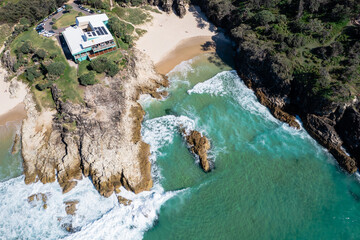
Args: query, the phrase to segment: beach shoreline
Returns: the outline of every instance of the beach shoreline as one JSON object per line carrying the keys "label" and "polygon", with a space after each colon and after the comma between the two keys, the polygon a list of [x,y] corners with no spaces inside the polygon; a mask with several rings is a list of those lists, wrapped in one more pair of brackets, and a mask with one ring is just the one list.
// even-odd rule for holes
{"label": "beach shoreline", "polygon": [[25,98],[28,93],[28,86],[24,83],[19,81],[15,78],[10,81],[6,81],[8,74],[6,69],[0,64],[0,125],[4,125],[10,121],[16,121],[24,119],[26,116],[25,106],[23,102]]}
{"label": "beach shoreline", "polygon": [[156,67],[156,70],[161,74],[165,74],[168,72],[181,62],[192,58],[203,53],[210,52],[215,52],[215,43],[214,39],[219,35],[224,35],[221,33],[219,34],[216,28],[213,24],[209,23],[204,13],[203,14],[198,6],[187,6],[187,14],[182,18],[180,18],[173,12],[169,14],[163,13],[161,14],[152,12],[152,21],[144,24],[139,27],[147,31],[145,34],[136,41],[136,48],[150,57]]}

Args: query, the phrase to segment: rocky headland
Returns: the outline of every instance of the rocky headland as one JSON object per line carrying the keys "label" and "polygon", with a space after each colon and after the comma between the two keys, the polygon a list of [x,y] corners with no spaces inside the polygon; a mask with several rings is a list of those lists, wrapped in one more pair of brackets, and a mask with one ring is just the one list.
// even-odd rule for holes
{"label": "rocky headland", "polygon": [[273,56],[271,50],[267,45],[256,39],[252,39],[254,36],[247,25],[241,24],[241,15],[235,14],[237,8],[229,3],[224,3],[212,1],[200,0],[194,0],[193,3],[198,4],[212,22],[217,26],[227,30],[230,36],[236,44],[236,55],[235,62],[238,73],[245,82],[249,88],[253,89],[259,100],[262,104],[269,108],[275,117],[283,121],[296,128],[300,127],[294,115],[300,116],[304,126],[311,136],[327,149],[335,158],[341,167],[349,173],[355,173],[360,166],[360,104],[359,97],[350,98],[349,92],[342,89],[334,90],[341,93],[343,99],[335,100],[330,100],[317,94],[313,94],[312,90],[309,85],[297,81],[293,81],[293,77],[289,75],[290,69],[279,59]]}
{"label": "rocky headland", "polygon": [[69,101],[62,101],[60,97],[62,93],[55,84],[51,88],[52,95],[56,106],[56,110],[48,110],[38,111],[30,94],[25,101],[28,117],[23,121],[22,130],[22,151],[25,179],[27,184],[40,180],[43,183],[58,181],[64,193],[70,191],[82,177],[91,177],[93,184],[102,196],[108,197],[121,186],[136,193],[152,188],[151,165],[149,161],[150,147],[141,140],[140,130],[144,112],[137,101],[140,94],[147,93],[157,97],[161,97],[157,90],[158,86],[167,86],[167,80],[155,72],[153,66],[147,57],[137,50],[133,50],[133,54],[129,60],[129,66],[114,77],[107,77],[98,84],[85,87],[84,102],[80,104],[75,104]]}

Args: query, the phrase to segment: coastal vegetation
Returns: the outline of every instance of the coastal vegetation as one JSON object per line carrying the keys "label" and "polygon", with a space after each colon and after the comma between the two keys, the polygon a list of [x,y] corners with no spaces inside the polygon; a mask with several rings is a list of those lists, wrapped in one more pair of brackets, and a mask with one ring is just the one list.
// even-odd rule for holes
{"label": "coastal vegetation", "polygon": [[27,19],[31,24],[31,25],[47,16],[51,13],[55,11],[58,7],[64,4],[67,0],[26,0],[24,1],[12,2],[8,2],[7,4],[0,8],[0,23],[10,23],[14,24],[19,22],[21,18]]}
{"label": "coastal vegetation", "polygon": [[116,8],[112,9],[112,12],[116,13],[118,17],[124,20],[133,24],[134,25],[139,25],[151,20],[151,15],[140,8],[130,8],[118,7],[114,7]]}
{"label": "coastal vegetation", "polygon": [[264,74],[271,73],[274,78],[290,81],[294,85],[301,85],[308,89],[308,94],[331,101],[349,101],[359,95],[360,91],[360,45],[358,41],[360,34],[360,27],[351,21],[360,14],[360,2],[352,0],[344,0],[340,1],[330,0],[321,1],[317,0],[313,1],[304,0],[288,1],[255,0],[245,1],[227,1],[211,0],[206,2],[202,1],[196,1],[204,6],[209,17],[216,23],[227,28],[238,43],[240,49],[252,55],[253,62],[264,66]]}

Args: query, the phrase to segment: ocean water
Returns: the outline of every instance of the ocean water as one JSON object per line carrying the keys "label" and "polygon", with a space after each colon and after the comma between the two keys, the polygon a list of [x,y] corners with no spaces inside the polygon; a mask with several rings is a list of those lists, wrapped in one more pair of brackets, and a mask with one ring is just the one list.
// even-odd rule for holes
{"label": "ocean water", "polygon": [[[81,180],[75,189],[63,195],[58,183],[25,185],[21,173],[21,157],[9,154],[15,129],[0,136],[0,239],[191,239],[360,239],[360,185],[357,175],[350,176],[339,169],[333,157],[310,137],[304,129],[296,130],[273,118],[267,109],[258,102],[252,91],[247,88],[233,69],[211,54],[205,54],[179,64],[168,76],[171,83],[168,89],[170,96],[163,100],[155,100],[143,95],[140,101],[146,112],[142,132],[143,140],[151,145],[152,172],[155,184],[153,190],[136,195],[122,188],[121,195],[133,201],[129,206],[118,205],[115,194],[108,198],[100,197],[88,178]],[[214,167],[210,173],[203,173],[198,162],[189,152],[179,133],[180,128],[201,130],[210,140],[212,145],[209,155]],[[74,217],[66,216],[64,201],[79,200],[78,209]],[[27,202],[27,196],[40,192],[48,195],[47,208],[43,209],[41,201]],[[61,227],[71,223],[77,232],[70,234]]]}

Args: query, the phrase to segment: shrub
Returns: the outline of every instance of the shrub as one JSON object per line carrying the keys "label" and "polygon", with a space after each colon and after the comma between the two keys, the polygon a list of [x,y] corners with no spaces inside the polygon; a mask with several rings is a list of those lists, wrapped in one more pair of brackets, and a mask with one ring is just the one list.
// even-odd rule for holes
{"label": "shrub", "polygon": [[79,11],[78,16],[83,16],[83,14],[84,13],[80,12]]}
{"label": "shrub", "polygon": [[25,41],[21,47],[20,47],[19,51],[22,53],[27,54],[31,52],[32,50],[32,46],[30,41],[26,41],[26,43]]}
{"label": "shrub", "polygon": [[55,23],[56,22],[56,18],[52,18],[52,22]]}
{"label": "shrub", "polygon": [[115,63],[111,62],[113,63],[109,64],[107,72],[108,75],[112,77],[116,75],[119,71],[119,68],[118,67]]}
{"label": "shrub", "polygon": [[110,61],[105,57],[99,57],[95,59],[90,63],[90,68],[97,72],[97,73],[101,73],[105,72],[107,75],[111,76],[115,76],[119,71],[117,64],[112,61]]}
{"label": "shrub", "polygon": [[68,11],[69,11],[74,8],[70,5],[66,4],[65,6],[65,10]]}
{"label": "shrub", "polygon": [[55,30],[59,29],[54,25],[52,25],[52,29]]}
{"label": "shrub", "polygon": [[41,59],[41,60],[45,59],[46,55],[46,51],[43,49],[38,49],[35,54],[37,58]]}
{"label": "shrub", "polygon": [[55,76],[59,76],[63,74],[64,72],[66,67],[64,63],[60,62],[55,62],[53,63],[49,64],[51,65],[46,66],[47,73],[50,75]]}
{"label": "shrub", "polygon": [[42,75],[40,74],[42,73],[38,72],[36,67],[29,67],[31,68],[27,68],[25,72],[25,76],[28,81],[31,82],[36,78],[40,77]]}
{"label": "shrub", "polygon": [[91,85],[95,84],[96,82],[95,77],[95,73],[92,71],[86,74],[81,75],[79,78],[79,83],[84,86]]}
{"label": "shrub", "polygon": [[99,57],[95,59],[90,63],[90,67],[98,73],[102,73],[105,72],[108,66],[108,61],[106,57]]}
{"label": "shrub", "polygon": [[269,24],[267,23],[273,22],[275,21],[275,17],[270,11],[266,10],[263,10],[259,12],[254,16],[256,22],[261,25],[263,26]]}

